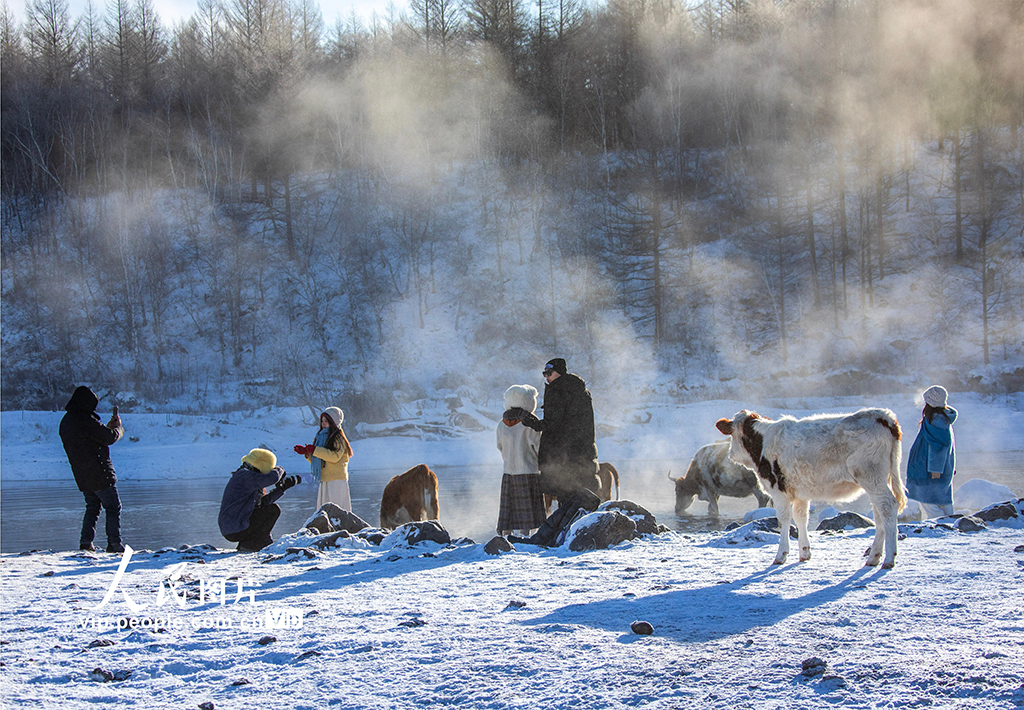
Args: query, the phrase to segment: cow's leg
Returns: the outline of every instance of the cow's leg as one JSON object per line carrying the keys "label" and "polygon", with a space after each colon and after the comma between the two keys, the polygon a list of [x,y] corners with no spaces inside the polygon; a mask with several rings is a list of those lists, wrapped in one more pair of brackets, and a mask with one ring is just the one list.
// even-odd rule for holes
{"label": "cow's leg", "polygon": [[[895,498],[888,489],[869,492],[871,498],[875,521],[875,538],[867,553],[866,566],[877,566],[881,560],[883,568],[892,568],[894,565],[897,547],[898,528],[897,523],[897,504]],[[883,546],[883,541],[885,556],[882,560]]]}
{"label": "cow's leg", "polygon": [[773,500],[775,507],[777,516],[780,526],[780,538],[778,551],[773,564],[780,565],[784,563],[789,553],[789,532],[792,515],[792,503],[785,494],[773,492]]}
{"label": "cow's leg", "polygon": [[714,517],[718,518],[720,514],[719,507],[719,496],[715,493],[709,490],[705,489],[705,494],[708,501],[708,515]]}
{"label": "cow's leg", "polygon": [[771,501],[771,497],[766,493],[759,489],[755,489],[754,494],[757,500],[759,508],[769,507],[768,506]]}
{"label": "cow's leg", "polygon": [[811,556],[809,542],[808,528],[809,501],[805,500],[793,500],[793,515],[798,531],[799,557],[800,561],[805,561],[810,560]]}
{"label": "cow's leg", "polygon": [[402,506],[397,509],[390,518],[391,529],[394,529],[414,520],[405,506]]}

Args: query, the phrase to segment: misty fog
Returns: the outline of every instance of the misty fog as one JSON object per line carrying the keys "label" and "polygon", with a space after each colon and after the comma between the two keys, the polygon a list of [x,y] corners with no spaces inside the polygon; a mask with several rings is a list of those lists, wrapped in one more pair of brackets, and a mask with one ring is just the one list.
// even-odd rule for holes
{"label": "misty fog", "polygon": [[59,408],[81,381],[119,393],[121,401],[187,411],[339,402],[356,422],[399,417],[399,404],[454,391],[487,406],[557,355],[591,384],[604,411],[627,411],[641,402],[905,392],[938,380],[952,390],[1018,391],[1024,376],[1024,1],[839,0],[566,3],[562,5],[414,0],[399,20],[364,27],[355,19],[326,27],[314,3],[282,0],[205,1],[191,21],[165,28],[146,0],[72,19],[63,0],[34,0],[23,22],[4,9],[2,32],[2,392],[4,408]]}

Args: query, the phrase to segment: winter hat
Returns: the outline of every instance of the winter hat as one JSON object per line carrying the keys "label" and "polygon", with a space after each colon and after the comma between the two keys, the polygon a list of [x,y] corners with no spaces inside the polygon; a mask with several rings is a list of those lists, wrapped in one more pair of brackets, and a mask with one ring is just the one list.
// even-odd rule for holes
{"label": "winter hat", "polygon": [[265,449],[256,448],[251,450],[248,454],[241,459],[242,463],[248,464],[262,473],[267,474],[276,466],[276,455],[272,452]]}
{"label": "winter hat", "polygon": [[340,428],[344,419],[344,413],[339,407],[329,407],[324,410],[324,414],[326,414],[336,427]]}
{"label": "winter hat", "polygon": [[507,389],[504,395],[504,404],[506,411],[517,407],[532,413],[536,410],[538,389],[528,385],[513,385]]}
{"label": "winter hat", "polygon": [[567,373],[566,361],[561,358],[555,358],[548,361],[543,370],[546,372],[552,369],[562,375]]}
{"label": "winter hat", "polygon": [[923,397],[926,404],[932,407],[939,408],[945,408],[947,400],[947,390],[940,386],[934,385],[925,390]]}

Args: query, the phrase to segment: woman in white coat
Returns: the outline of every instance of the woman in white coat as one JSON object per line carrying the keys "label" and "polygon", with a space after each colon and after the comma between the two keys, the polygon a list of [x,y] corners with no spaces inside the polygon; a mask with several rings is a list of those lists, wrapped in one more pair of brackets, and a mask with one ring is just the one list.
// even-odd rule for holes
{"label": "woman in white coat", "polygon": [[533,415],[537,404],[537,390],[529,385],[513,385],[505,392],[503,421],[497,425],[497,447],[503,456],[503,472],[497,531],[501,535],[510,535],[514,530],[527,537],[545,521],[545,513],[538,461],[541,433],[523,425],[521,420],[528,413]]}

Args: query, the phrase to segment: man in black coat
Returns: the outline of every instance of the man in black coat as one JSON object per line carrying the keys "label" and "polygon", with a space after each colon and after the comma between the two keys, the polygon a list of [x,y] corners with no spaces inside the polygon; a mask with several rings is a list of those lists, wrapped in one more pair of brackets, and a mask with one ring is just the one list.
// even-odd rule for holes
{"label": "man in black coat", "polygon": [[59,433],[77,484],[85,497],[86,507],[80,538],[80,549],[92,551],[96,525],[101,507],[106,510],[106,522],[107,552],[118,553],[124,552],[120,534],[120,516],[121,506],[116,488],[116,477],[109,453],[109,447],[125,434],[116,407],[107,425],[102,424],[96,410],[99,399],[88,387],[79,386],[65,407],[66,413],[59,426]]}
{"label": "man in black coat", "polygon": [[546,364],[542,373],[546,382],[543,405],[544,416],[542,420],[531,414],[522,420],[523,424],[542,433],[538,456],[538,461],[541,472],[541,491],[563,501],[574,491],[582,488],[597,492],[599,488],[597,450],[592,398],[584,380],[575,374],[567,373],[565,359],[555,358]]}

